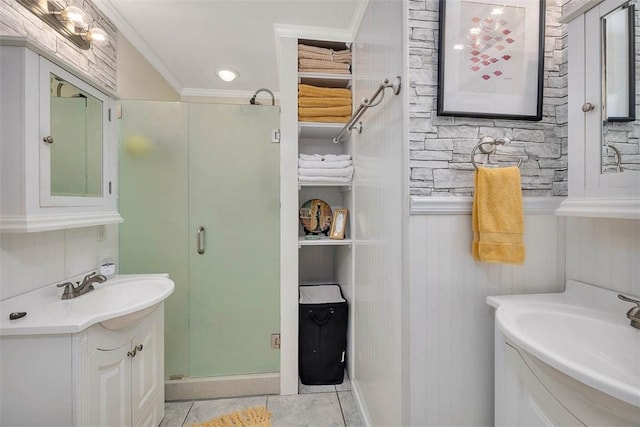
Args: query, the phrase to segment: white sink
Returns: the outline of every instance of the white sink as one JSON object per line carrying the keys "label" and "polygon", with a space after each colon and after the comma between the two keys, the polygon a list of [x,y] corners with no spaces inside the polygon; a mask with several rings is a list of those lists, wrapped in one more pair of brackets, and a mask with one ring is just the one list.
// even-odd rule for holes
{"label": "white sink", "polygon": [[[101,284],[95,284],[95,290],[69,300],[61,300],[62,291],[53,285],[0,302],[0,335],[23,335],[72,333],[79,332],[96,323],[100,323],[108,329],[119,329],[149,314],[174,291],[175,285],[166,275],[122,275]],[[13,321],[8,319],[10,312],[27,312],[27,316]]]}
{"label": "white sink", "polygon": [[570,281],[566,292],[561,294],[546,294],[488,298],[488,303],[496,307],[496,323],[503,334],[519,347],[553,367],[587,385],[635,406],[640,406],[640,330],[631,327],[625,315],[626,311],[634,305],[616,300],[617,293]]}

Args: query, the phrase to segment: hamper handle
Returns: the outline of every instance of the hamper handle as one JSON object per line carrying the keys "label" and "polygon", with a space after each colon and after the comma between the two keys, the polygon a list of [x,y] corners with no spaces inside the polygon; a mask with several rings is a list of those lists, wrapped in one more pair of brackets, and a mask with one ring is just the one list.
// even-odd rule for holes
{"label": "hamper handle", "polygon": [[323,326],[328,323],[334,312],[334,308],[331,308],[325,317],[321,319],[317,317],[313,310],[309,310],[309,316],[317,326]]}

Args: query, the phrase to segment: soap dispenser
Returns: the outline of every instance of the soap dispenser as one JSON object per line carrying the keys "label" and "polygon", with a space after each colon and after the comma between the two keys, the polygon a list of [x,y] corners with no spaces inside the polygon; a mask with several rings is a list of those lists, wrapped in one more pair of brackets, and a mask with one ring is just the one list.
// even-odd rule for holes
{"label": "soap dispenser", "polygon": [[115,275],[116,269],[115,261],[107,255],[101,262],[101,264],[99,270],[100,274],[104,276],[108,279],[112,279]]}

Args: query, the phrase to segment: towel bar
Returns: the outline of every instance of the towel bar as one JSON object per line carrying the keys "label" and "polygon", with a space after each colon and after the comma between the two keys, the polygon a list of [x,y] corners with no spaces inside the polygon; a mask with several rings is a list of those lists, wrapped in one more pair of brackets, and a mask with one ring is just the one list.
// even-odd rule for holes
{"label": "towel bar", "polygon": [[[363,98],[360,104],[349,120],[337,136],[333,140],[334,144],[342,141],[346,132],[350,131],[355,128],[358,128],[359,134],[362,130],[362,123],[355,123],[364,113],[368,108],[377,106],[384,99],[384,89],[388,88],[392,88],[395,95],[399,94],[401,87],[401,77],[397,75],[395,83],[390,83],[389,79],[385,79],[371,97],[372,98]],[[379,95],[381,95],[379,100],[375,102]]]}
{"label": "towel bar", "polygon": [[[478,169],[478,165],[476,164],[475,159],[476,152],[479,148],[482,154],[487,154],[487,162],[489,162],[489,156],[496,152],[497,146],[502,145],[508,145],[512,142],[509,138],[505,137],[500,139],[496,139],[492,137],[488,136],[480,137],[480,141],[472,148],[471,153],[471,162],[474,168],[474,169]],[[517,164],[517,166],[519,169],[525,159],[525,157],[520,157]],[[491,148],[484,148],[488,145]],[[526,148],[525,151],[526,154]]]}

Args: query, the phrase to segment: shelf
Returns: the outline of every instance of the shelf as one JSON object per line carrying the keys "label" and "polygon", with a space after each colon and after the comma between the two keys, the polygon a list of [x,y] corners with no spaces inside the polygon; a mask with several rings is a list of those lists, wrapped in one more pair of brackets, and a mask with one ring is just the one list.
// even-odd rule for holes
{"label": "shelf", "polygon": [[298,122],[298,138],[323,139],[332,139],[339,134],[339,133],[345,125],[345,123],[335,123],[313,122]]}
{"label": "shelf", "polygon": [[299,247],[306,246],[352,246],[352,240],[346,238],[342,240],[329,239],[327,236],[323,236],[319,239],[310,240],[306,240],[304,235],[300,236],[299,235],[298,244]]}
{"label": "shelf", "polygon": [[350,88],[352,83],[352,75],[350,74],[315,73],[307,72],[298,72],[298,82],[300,83],[331,88]]}
{"label": "shelf", "polygon": [[304,187],[335,187],[343,189],[345,191],[350,191],[352,187],[352,183],[337,183],[317,182],[298,182],[298,189],[300,190]]}

